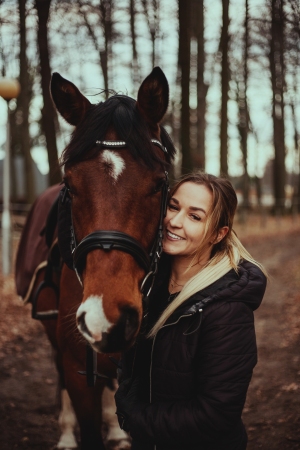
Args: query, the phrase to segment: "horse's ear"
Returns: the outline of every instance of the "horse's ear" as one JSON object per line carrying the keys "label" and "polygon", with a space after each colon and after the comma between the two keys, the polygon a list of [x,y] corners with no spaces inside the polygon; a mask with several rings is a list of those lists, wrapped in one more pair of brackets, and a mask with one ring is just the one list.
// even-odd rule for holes
{"label": "horse's ear", "polygon": [[77,126],[84,116],[87,110],[90,108],[91,104],[88,99],[84,96],[74,84],[69,81],[65,79],[58,73],[53,73],[51,81],[50,90],[54,104],[61,115],[69,124]]}
{"label": "horse's ear", "polygon": [[151,125],[157,126],[157,124],[161,122],[167,110],[169,99],[169,87],[168,82],[163,72],[159,67],[155,67],[152,71],[142,83],[138,91],[137,108],[147,122]]}

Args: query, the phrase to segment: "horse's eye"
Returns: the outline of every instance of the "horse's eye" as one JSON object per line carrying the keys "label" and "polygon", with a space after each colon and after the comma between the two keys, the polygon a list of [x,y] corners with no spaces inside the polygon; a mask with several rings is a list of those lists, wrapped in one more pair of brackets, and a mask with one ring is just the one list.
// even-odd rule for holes
{"label": "horse's eye", "polygon": [[68,195],[71,197],[73,196],[73,193],[67,180],[65,179],[63,179],[63,183],[65,186],[67,190]]}
{"label": "horse's eye", "polygon": [[163,179],[161,179],[157,184],[154,190],[154,193],[160,192],[162,190],[165,180]]}

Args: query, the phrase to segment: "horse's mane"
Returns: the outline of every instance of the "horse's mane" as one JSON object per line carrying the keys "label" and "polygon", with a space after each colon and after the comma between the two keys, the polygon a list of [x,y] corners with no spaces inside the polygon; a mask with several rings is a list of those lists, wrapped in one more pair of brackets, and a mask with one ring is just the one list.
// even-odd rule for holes
{"label": "horse's mane", "polygon": [[[151,143],[151,137],[146,123],[136,109],[136,101],[128,96],[115,94],[107,100],[91,107],[87,112],[84,118],[75,129],[71,137],[71,140],[63,152],[61,159],[61,165],[71,165],[77,162],[94,157],[99,150],[95,144],[97,140],[105,140],[106,133],[111,127],[117,134],[118,140],[126,141],[133,158],[142,160],[148,167],[153,168],[154,161],[158,161]],[[171,139],[164,128],[160,125],[162,144],[167,148],[169,157],[167,162],[170,163],[173,158],[175,153],[175,149]],[[163,159],[159,159],[161,163]]]}

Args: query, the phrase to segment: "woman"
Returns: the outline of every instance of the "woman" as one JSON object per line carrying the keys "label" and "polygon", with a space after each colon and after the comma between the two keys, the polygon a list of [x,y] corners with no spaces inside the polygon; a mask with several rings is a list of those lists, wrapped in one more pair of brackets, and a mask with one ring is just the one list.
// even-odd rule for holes
{"label": "woman", "polygon": [[[228,180],[202,173],[187,175],[172,188],[164,225],[163,254],[154,288],[151,294],[146,334],[140,336],[135,349],[123,361],[123,377],[131,377],[121,383],[116,395],[117,412],[120,425],[132,435],[132,450],[246,450],[247,436],[241,417],[248,387],[257,358],[253,311],[260,305],[266,286],[266,278],[260,265],[250,255],[242,245],[232,229],[237,203],[236,193]],[[129,361],[135,361],[132,368]]]}

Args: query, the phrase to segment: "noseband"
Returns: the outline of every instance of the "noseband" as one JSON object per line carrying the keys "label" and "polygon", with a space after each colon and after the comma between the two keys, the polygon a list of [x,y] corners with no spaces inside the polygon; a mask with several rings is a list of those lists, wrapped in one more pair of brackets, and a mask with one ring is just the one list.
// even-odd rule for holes
{"label": "noseband", "polygon": [[[112,250],[118,250],[130,254],[146,273],[140,288],[143,295],[144,314],[146,313],[147,307],[147,301],[153,286],[158,267],[158,262],[162,252],[163,226],[163,220],[166,214],[167,200],[169,184],[168,177],[168,172],[165,172],[165,179],[162,188],[162,193],[159,224],[156,236],[151,251],[149,255],[137,240],[124,232],[108,230],[98,230],[91,233],[85,237],[77,244],[73,224],[73,219],[71,216],[71,248],[73,259],[73,267],[80,283],[82,285],[80,274],[85,264],[87,254],[93,250],[100,249],[108,252]],[[127,147],[126,141],[96,141],[97,145],[110,149],[119,149]],[[164,153],[168,154],[167,149],[157,140],[151,139],[152,143],[160,148]],[[146,294],[143,293],[146,285],[150,284]],[[67,185],[64,197],[68,190]],[[65,202],[63,197],[62,202]]]}

